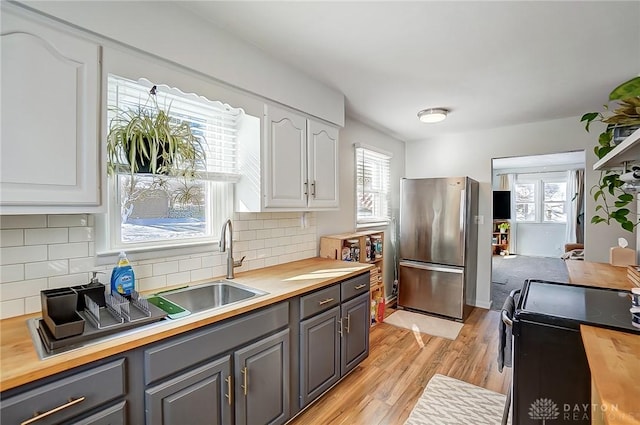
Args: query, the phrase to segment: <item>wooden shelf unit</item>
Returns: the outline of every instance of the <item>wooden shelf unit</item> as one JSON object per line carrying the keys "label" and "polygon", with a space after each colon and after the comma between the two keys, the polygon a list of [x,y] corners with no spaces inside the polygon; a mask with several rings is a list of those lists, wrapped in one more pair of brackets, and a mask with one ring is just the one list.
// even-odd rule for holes
{"label": "wooden shelf unit", "polygon": [[[352,258],[352,252],[351,245],[356,244],[359,250],[359,254],[357,259],[344,260],[348,262],[355,261],[362,263],[370,263],[376,266],[370,273],[370,300],[376,304],[372,306],[372,325],[378,314],[378,305],[381,300],[385,300],[384,269],[384,258],[385,246],[384,231],[362,231],[356,232],[324,236],[320,237],[320,257],[334,259],[344,259],[349,251],[349,258]],[[376,255],[375,246],[375,241],[379,241],[381,245],[380,254]],[[370,246],[370,252],[375,253],[367,258],[366,253],[367,240],[369,240]]]}
{"label": "wooden shelf unit", "polygon": [[500,255],[501,252],[510,252],[510,227],[503,232],[501,232],[498,226],[501,223],[508,223],[510,224],[508,220],[494,220],[493,224],[492,243],[492,251],[493,255]]}

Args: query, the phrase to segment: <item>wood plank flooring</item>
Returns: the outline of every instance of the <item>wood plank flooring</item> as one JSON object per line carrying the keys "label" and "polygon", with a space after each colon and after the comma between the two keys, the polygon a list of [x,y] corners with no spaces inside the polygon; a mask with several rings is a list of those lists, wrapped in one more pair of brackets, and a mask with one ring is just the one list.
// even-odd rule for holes
{"label": "wood plank flooring", "polygon": [[505,368],[502,374],[497,369],[497,355],[499,312],[475,308],[465,323],[456,341],[416,333],[384,323],[375,326],[370,333],[370,355],[353,372],[290,423],[294,425],[322,424],[369,425],[403,425],[431,377],[436,373],[456,378],[487,389],[505,394],[511,381],[511,368]]}

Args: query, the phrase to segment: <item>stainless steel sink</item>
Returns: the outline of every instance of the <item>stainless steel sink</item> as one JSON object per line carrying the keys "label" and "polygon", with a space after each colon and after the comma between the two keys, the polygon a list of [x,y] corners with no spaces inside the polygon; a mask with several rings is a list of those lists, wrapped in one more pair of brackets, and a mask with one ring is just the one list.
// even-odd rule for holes
{"label": "stainless steel sink", "polygon": [[248,299],[253,297],[266,295],[266,292],[239,284],[228,280],[219,280],[213,282],[160,293],[156,295],[165,299],[193,313],[196,313],[221,307]]}

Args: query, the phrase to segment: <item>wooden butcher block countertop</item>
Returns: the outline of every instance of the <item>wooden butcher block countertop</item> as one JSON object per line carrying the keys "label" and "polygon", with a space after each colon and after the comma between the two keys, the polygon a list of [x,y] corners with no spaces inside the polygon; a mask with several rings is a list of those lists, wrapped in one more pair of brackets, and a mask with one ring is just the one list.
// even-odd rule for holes
{"label": "wooden butcher block countertop", "polygon": [[[606,425],[640,425],[640,335],[584,325],[580,325],[581,334],[592,377],[592,383],[600,405],[596,407],[596,412],[606,410],[602,418]],[[571,283],[592,286],[629,290],[635,286],[627,277],[627,267],[618,267],[603,263],[569,260],[566,261]]]}
{"label": "wooden butcher block countertop", "polygon": [[4,391],[54,374],[176,335],[263,307],[324,287],[366,271],[373,267],[368,264],[347,262],[318,258],[312,258],[237,274],[234,281],[269,293],[268,294],[218,309],[210,313],[200,313],[176,320],[166,320],[141,328],[129,334],[106,341],[41,360],[37,354],[27,327],[27,319],[39,317],[41,313],[0,320],[0,391]]}

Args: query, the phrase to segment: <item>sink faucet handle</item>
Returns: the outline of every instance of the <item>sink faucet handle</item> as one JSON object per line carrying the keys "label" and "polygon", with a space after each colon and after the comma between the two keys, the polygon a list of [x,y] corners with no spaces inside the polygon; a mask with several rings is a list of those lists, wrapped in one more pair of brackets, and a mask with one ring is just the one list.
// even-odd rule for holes
{"label": "sink faucet handle", "polygon": [[240,260],[234,260],[233,265],[235,267],[241,267],[243,262],[246,257],[247,256],[243,256]]}

